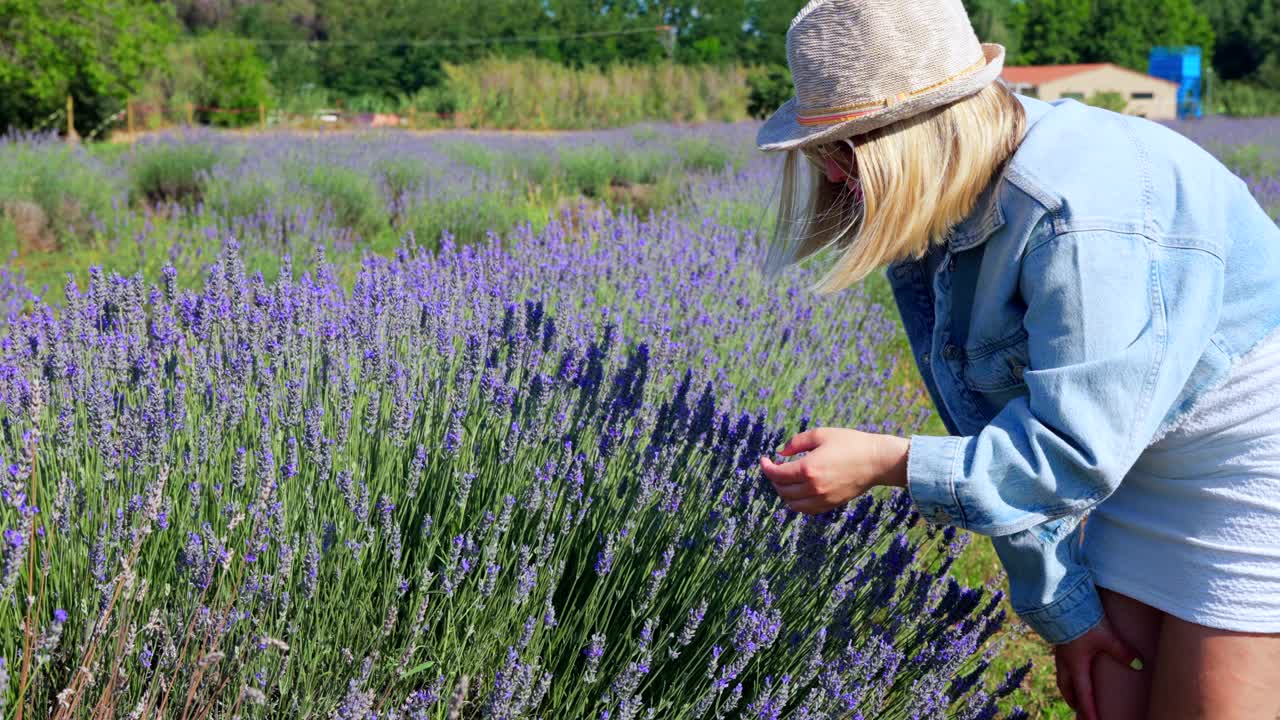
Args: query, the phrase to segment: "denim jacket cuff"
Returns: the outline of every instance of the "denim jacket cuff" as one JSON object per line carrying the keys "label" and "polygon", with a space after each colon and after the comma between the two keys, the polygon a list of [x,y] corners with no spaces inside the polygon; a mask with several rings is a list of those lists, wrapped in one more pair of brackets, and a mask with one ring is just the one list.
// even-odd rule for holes
{"label": "denim jacket cuff", "polygon": [[954,481],[956,465],[962,457],[964,438],[916,435],[911,437],[907,469],[908,491],[920,514],[925,520],[938,525],[952,525],[964,529],[964,516],[955,493]]}
{"label": "denim jacket cuff", "polygon": [[1030,610],[1015,610],[1022,621],[1030,627],[1047,642],[1054,645],[1064,644],[1078,638],[1094,628],[1102,621],[1104,613],[1100,597],[1090,574],[1084,573],[1072,588],[1048,605]]}

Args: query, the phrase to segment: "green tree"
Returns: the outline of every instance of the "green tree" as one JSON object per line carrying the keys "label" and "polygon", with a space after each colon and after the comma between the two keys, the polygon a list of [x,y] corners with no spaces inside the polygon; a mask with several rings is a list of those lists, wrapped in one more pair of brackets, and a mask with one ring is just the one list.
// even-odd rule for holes
{"label": "green tree", "polygon": [[1150,51],[1153,46],[1199,45],[1207,56],[1212,56],[1214,32],[1208,18],[1196,6],[1193,0],[1095,0],[1093,16],[1089,31],[1082,39],[1080,55],[1087,62],[1112,62],[1143,72],[1147,70]]}
{"label": "green tree", "polygon": [[225,108],[234,112],[205,111],[209,123],[226,126],[241,126],[258,122],[258,116],[253,110],[268,102],[272,90],[267,75],[267,68],[252,41],[221,33],[215,33],[200,38],[193,45],[194,58],[202,72],[202,82],[198,90],[197,101],[204,107]]}
{"label": "green tree", "polygon": [[[969,0],[968,4],[977,18],[999,18],[1018,44],[1012,59],[1015,64],[1050,64],[1088,62],[1111,62],[1145,72],[1152,47],[1165,45],[1199,45],[1210,56],[1215,45],[1215,29],[1210,19],[1193,0],[1028,0],[1012,4],[1007,0]],[[1003,15],[1002,5],[1009,11]]]}
{"label": "green tree", "polygon": [[1015,17],[1014,4],[1009,0],[965,0],[964,4],[972,22],[974,29],[980,40],[1003,45],[1009,55],[1016,55],[1021,43],[1020,33]]}
{"label": "green tree", "polygon": [[1092,11],[1090,0],[1027,0],[1012,7],[1010,21],[1017,30],[1020,38],[1019,51],[1013,59],[1015,64],[1055,64],[1080,62],[1081,50],[1090,26]]}
{"label": "green tree", "polygon": [[1217,40],[1212,57],[1214,68],[1222,80],[1252,79],[1280,91],[1280,78],[1272,78],[1269,73],[1258,73],[1269,61],[1280,64],[1280,0],[1198,0],[1198,6],[1207,17],[1216,34]]}
{"label": "green tree", "polygon": [[235,17],[234,28],[238,35],[255,40],[258,50],[267,63],[275,87],[284,92],[295,92],[307,86],[321,84],[318,48],[312,43],[321,29],[322,18],[318,11],[315,0],[277,0],[273,2],[254,3],[239,7]]}
{"label": "green tree", "polygon": [[[193,33],[198,33],[226,27],[234,18],[240,3],[235,0],[172,0],[176,16],[186,30]],[[257,6],[260,4],[251,2],[248,6]]]}
{"label": "green tree", "polygon": [[146,72],[164,59],[163,48],[173,40],[178,30],[171,5],[140,0],[5,0],[0,3],[0,113],[0,127],[35,127],[63,107],[68,94],[76,100],[76,130],[82,134],[96,127],[105,118],[119,111]]}
{"label": "green tree", "polygon": [[[601,25],[582,22],[575,12],[561,12],[565,24],[553,24],[546,9],[556,4],[534,0],[507,0],[499,13],[491,5],[464,0],[317,0],[318,50],[318,67],[323,84],[344,96],[379,95],[391,98],[409,95],[425,87],[437,85],[444,79],[442,62],[470,62],[488,55],[528,53],[539,47],[555,52],[555,45],[530,42],[528,38],[551,34],[562,35],[602,29]],[[656,40],[650,36],[647,41],[656,46]],[[567,62],[575,58],[558,57]]]}
{"label": "green tree", "polygon": [[794,85],[789,69],[784,65],[774,65],[764,69],[754,71],[748,78],[749,93],[748,100],[748,111],[751,116],[760,119],[767,118],[794,95]]}
{"label": "green tree", "polygon": [[226,126],[240,126],[258,123],[258,105],[268,103],[272,92],[266,63],[259,55],[252,41],[220,31],[215,31],[171,45],[166,52],[165,62],[150,73],[140,93],[144,104],[153,104],[167,108],[171,119],[185,120],[185,104],[190,103],[196,107],[195,115],[198,122]]}
{"label": "green tree", "polygon": [[748,19],[742,59],[755,64],[787,64],[785,37],[791,21],[795,15],[806,3],[802,0],[749,0],[747,4]]}

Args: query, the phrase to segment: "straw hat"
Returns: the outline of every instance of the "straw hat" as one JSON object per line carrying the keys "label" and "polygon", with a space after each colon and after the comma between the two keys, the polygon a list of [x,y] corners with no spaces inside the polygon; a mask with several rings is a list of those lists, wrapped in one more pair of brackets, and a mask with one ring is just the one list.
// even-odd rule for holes
{"label": "straw hat", "polygon": [[787,35],[787,54],[796,94],[768,119],[757,135],[758,148],[767,151],[789,150],[865,133],[976,93],[1000,76],[1006,50],[1000,45],[979,43],[961,0],[811,0],[793,20]]}

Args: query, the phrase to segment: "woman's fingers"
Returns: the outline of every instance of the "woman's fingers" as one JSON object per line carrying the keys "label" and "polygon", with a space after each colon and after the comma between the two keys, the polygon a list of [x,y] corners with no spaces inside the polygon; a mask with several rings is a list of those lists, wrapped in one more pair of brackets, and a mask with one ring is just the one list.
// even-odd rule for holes
{"label": "woman's fingers", "polygon": [[800,452],[805,452],[814,449],[820,445],[823,432],[822,428],[815,428],[798,434],[792,437],[779,452],[780,455],[786,456],[790,456]]}
{"label": "woman's fingers", "polygon": [[784,500],[798,500],[817,497],[816,491],[807,483],[781,484],[773,483],[774,491]]}
{"label": "woman's fingers", "polygon": [[830,503],[818,498],[805,498],[807,499],[794,500],[786,502],[786,506],[793,511],[799,513],[809,515],[814,515],[821,514],[830,510],[835,506]]}
{"label": "woman's fingers", "polygon": [[1060,694],[1068,706],[1073,710],[1078,710],[1073,684],[1069,667],[1063,660],[1060,653],[1055,653],[1056,682]]}
{"label": "woman's fingers", "polygon": [[1103,652],[1119,663],[1137,672],[1143,669],[1143,661],[1138,653],[1118,636],[1115,632],[1110,632],[1104,647],[1102,648]]}
{"label": "woman's fingers", "polygon": [[804,474],[806,470],[803,459],[796,461],[780,464],[774,462],[766,456],[761,458],[761,471],[775,486],[792,485],[806,481]]}
{"label": "woman's fingers", "polygon": [[1077,711],[1087,720],[1099,720],[1094,695],[1092,679],[1092,666],[1093,654],[1073,658],[1074,664],[1070,671],[1078,706]]}
{"label": "woman's fingers", "polygon": [[804,464],[804,459],[782,464],[776,463],[764,456],[761,460],[761,470],[789,509],[804,514],[820,514],[834,508],[833,504],[823,498],[806,475],[808,471]]}

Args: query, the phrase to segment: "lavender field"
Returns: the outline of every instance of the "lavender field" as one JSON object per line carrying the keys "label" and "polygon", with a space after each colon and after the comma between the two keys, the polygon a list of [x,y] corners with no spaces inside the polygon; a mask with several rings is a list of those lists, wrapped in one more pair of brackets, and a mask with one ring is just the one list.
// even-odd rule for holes
{"label": "lavender field", "polygon": [[[0,244],[11,258],[0,279],[0,529],[0,717],[665,718],[1021,718],[1038,709],[1022,688],[1032,666],[1015,652],[999,575],[976,580],[961,572],[969,537],[921,524],[904,493],[877,493],[825,517],[788,512],[755,470],[755,460],[797,429],[822,424],[906,434],[931,421],[882,287],[875,281],[826,301],[804,291],[817,269],[802,266],[767,285],[755,270],[776,160],[752,154],[753,124],[685,128],[654,127],[565,135],[179,136],[126,147],[68,148],[47,137],[0,141]],[[1214,122],[1180,128],[1234,165],[1280,218],[1280,151],[1271,125]]]}
{"label": "lavender field", "polygon": [[1171,123],[1172,127],[1211,151],[1229,167],[1246,181],[1262,205],[1280,223],[1280,118],[1234,118],[1213,117],[1202,120]]}

